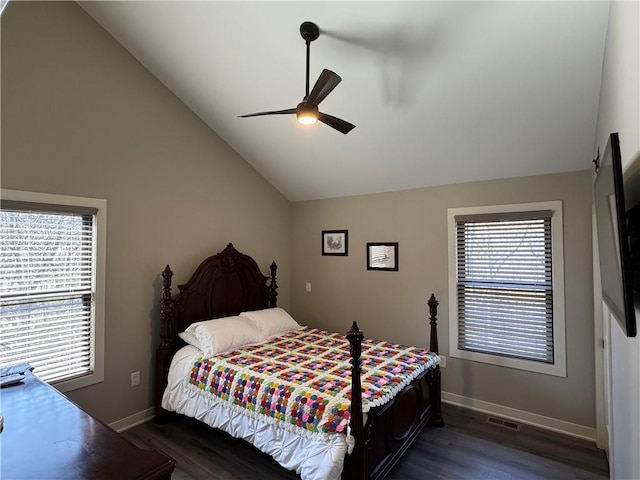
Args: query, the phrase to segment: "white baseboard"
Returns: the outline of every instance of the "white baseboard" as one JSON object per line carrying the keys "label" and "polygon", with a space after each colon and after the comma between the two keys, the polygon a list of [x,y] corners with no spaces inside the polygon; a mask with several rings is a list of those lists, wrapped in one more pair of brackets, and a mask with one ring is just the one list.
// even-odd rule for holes
{"label": "white baseboard", "polygon": [[108,426],[120,433],[143,423],[154,418],[155,414],[155,408],[152,407],[111,423]]}
{"label": "white baseboard", "polygon": [[[502,418],[522,423],[568,435],[586,440],[595,442],[596,436],[595,428],[587,427],[569,422],[524,411],[443,391],[442,396],[443,402],[467,408],[480,412],[498,416]],[[125,431],[154,418],[155,412],[153,407],[108,424],[109,426],[118,432]]]}
{"label": "white baseboard", "polygon": [[580,425],[508,407],[463,396],[442,391],[442,401],[451,404],[471,409],[476,411],[493,415],[506,419],[530,425],[594,442],[596,438],[596,432],[595,428]]}

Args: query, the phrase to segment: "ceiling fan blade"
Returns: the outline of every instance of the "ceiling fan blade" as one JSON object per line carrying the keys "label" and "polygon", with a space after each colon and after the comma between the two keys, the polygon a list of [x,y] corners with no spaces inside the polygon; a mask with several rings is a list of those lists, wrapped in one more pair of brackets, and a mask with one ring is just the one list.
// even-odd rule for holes
{"label": "ceiling fan blade", "polygon": [[260,112],[242,115],[238,116],[240,118],[244,118],[258,116],[270,115],[289,114],[293,114],[297,113],[295,108],[291,108],[291,109],[280,110],[276,111],[272,111]]}
{"label": "ceiling fan blade", "polygon": [[305,103],[317,105],[342,81],[341,77],[332,71],[324,69],[317,80]]}
{"label": "ceiling fan blade", "polygon": [[348,133],[356,126],[346,121],[339,118],[328,115],[320,112],[318,116],[318,120],[333,128],[346,135]]}

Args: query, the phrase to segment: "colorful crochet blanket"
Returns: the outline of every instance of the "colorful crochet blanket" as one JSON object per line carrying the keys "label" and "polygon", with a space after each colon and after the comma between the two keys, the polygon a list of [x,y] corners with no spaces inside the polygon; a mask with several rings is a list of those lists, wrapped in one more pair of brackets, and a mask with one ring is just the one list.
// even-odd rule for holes
{"label": "colorful crochet blanket", "polygon": [[[187,382],[189,387],[201,394],[228,405],[239,413],[281,425],[285,428],[306,435],[326,435],[345,431],[349,423],[350,413],[351,381],[349,343],[344,335],[308,328],[286,334],[267,343],[249,347],[211,358],[200,358],[195,362]],[[423,349],[364,339],[362,346],[362,382],[363,412],[386,403],[423,371],[439,363],[438,356]]]}

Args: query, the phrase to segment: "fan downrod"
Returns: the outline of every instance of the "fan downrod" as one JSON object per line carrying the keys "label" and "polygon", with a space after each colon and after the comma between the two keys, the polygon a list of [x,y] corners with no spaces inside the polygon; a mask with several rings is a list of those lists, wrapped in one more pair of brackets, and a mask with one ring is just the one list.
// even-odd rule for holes
{"label": "fan downrod", "polygon": [[301,24],[300,29],[300,33],[305,42],[311,42],[315,40],[319,37],[320,32],[318,27],[314,22],[306,21]]}

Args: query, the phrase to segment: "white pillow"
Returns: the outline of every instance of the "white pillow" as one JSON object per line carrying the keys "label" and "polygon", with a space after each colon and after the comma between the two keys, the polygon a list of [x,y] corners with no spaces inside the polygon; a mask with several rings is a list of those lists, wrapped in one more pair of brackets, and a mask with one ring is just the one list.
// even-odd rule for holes
{"label": "white pillow", "polygon": [[299,330],[304,328],[297,323],[284,309],[277,307],[273,308],[255,311],[242,312],[240,316],[251,320],[257,327],[260,331],[262,340],[265,340],[270,337],[290,332]]}
{"label": "white pillow", "polygon": [[202,346],[193,332],[194,331],[188,330],[195,324],[192,324],[192,325],[188,327],[187,331],[182,332],[177,335],[188,344],[193,346],[199,349],[200,350],[202,350]]}
{"label": "white pillow", "polygon": [[261,332],[251,320],[240,316],[233,316],[193,323],[183,332],[178,335],[186,342],[194,346],[203,352],[204,356],[208,357],[233,350],[244,346],[253,345],[261,343]]}

